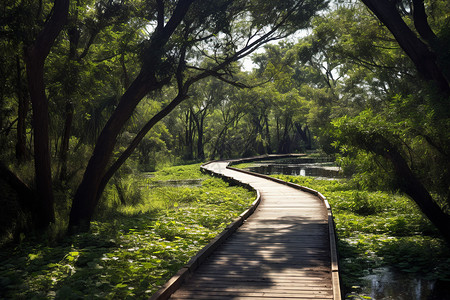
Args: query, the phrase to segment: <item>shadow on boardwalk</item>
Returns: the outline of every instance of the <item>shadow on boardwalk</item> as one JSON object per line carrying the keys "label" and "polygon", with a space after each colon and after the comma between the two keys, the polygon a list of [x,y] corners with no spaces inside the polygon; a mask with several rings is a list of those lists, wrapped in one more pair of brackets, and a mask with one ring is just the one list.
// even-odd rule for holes
{"label": "shadow on boardwalk", "polygon": [[[227,169],[227,162],[217,162],[206,165],[207,169],[226,177],[249,185],[261,193],[261,202],[255,211],[234,234],[230,236],[197,268],[186,268],[181,274],[190,276],[180,278],[176,287],[182,282],[182,286],[172,294],[171,299],[335,299],[339,299],[339,294],[333,285],[335,272],[332,275],[332,263],[330,257],[329,213],[323,199],[309,193],[287,185],[240,171]],[[168,299],[158,296],[151,299]]]}
{"label": "shadow on boardwalk", "polygon": [[[238,299],[242,298],[251,299],[333,299],[332,291],[328,233],[328,226],[325,209],[316,198],[310,195],[295,195],[304,193],[283,186],[282,196],[272,195],[263,195],[263,202],[254,214],[221,246],[198,269],[189,281],[173,295],[171,299]],[[280,197],[285,204],[277,205],[270,205],[274,201],[279,201]]]}

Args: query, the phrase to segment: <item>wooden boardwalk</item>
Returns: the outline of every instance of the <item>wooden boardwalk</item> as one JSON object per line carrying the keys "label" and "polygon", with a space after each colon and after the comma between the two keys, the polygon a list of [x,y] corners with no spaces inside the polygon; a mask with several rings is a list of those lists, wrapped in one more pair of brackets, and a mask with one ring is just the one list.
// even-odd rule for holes
{"label": "wooden boardwalk", "polygon": [[208,257],[171,297],[170,299],[296,299],[337,299],[336,287],[333,295],[333,284],[331,267],[328,211],[323,201],[316,196],[273,181],[226,168],[227,162],[215,162],[205,165],[207,169],[250,185],[261,193],[261,203],[244,224]]}

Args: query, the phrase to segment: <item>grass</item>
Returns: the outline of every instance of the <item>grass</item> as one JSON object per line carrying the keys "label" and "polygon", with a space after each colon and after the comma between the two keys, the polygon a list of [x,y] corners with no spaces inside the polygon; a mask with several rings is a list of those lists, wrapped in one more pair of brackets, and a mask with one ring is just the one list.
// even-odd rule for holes
{"label": "grass", "polygon": [[378,192],[362,191],[355,188],[351,181],[343,181],[318,180],[310,177],[277,175],[272,176],[320,191],[327,199],[331,205],[335,221],[338,240],[338,250],[340,258],[340,270],[345,292],[353,299],[358,299],[360,291],[361,277],[370,274],[376,267],[391,266],[402,272],[415,274],[430,280],[450,281],[450,251],[446,244],[439,236],[437,231],[411,200],[403,196],[384,192]]}
{"label": "grass", "polygon": [[[255,194],[240,187],[230,186],[219,179],[202,174],[197,165],[171,167],[154,173],[152,178],[130,176],[120,181],[127,199],[127,205],[120,205],[114,186],[108,188],[90,232],[67,238],[56,243],[51,243],[28,239],[13,247],[0,249],[0,298],[25,299],[138,299],[147,298],[155,292],[172,276],[197,252],[222,230],[237,216],[249,206],[254,199]],[[188,179],[202,179],[201,186],[195,187],[165,187],[149,188],[153,181]]]}

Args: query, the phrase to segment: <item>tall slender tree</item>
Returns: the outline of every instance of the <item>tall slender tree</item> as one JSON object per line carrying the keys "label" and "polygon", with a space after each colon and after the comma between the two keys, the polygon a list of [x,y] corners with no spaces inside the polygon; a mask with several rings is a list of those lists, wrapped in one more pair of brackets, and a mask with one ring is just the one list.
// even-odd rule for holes
{"label": "tall slender tree", "polygon": [[65,25],[67,19],[70,0],[55,0],[49,20],[38,34],[32,44],[26,46],[25,53],[26,69],[30,96],[32,104],[33,116],[34,142],[35,177],[38,202],[34,210],[39,216],[38,221],[35,225],[37,229],[45,229],[50,223],[55,221],[54,206],[54,197],[52,187],[51,158],[49,146],[49,136],[48,132],[49,122],[49,116],[48,101],[46,96],[44,78],[44,63],[56,39]]}

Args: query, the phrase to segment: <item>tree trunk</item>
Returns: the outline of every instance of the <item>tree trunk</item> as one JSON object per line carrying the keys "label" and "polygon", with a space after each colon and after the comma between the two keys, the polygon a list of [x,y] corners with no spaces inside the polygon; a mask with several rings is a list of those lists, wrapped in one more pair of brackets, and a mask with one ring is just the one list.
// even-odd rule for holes
{"label": "tree trunk", "polygon": [[120,57],[120,61],[122,69],[123,75],[123,84],[125,89],[129,89],[128,88],[130,85],[130,80],[127,69],[125,63],[125,55],[123,52]]}
{"label": "tree trunk", "polygon": [[33,112],[34,142],[35,173],[36,189],[38,197],[37,214],[40,216],[35,225],[36,229],[44,229],[51,223],[55,221],[54,206],[54,199],[52,187],[51,168],[48,129],[49,120],[48,101],[45,94],[44,73],[44,64],[53,44],[63,27],[67,19],[69,4],[69,0],[55,0],[51,16],[43,29],[38,35],[34,43],[25,49],[25,56],[28,84]]}
{"label": "tree trunk", "polygon": [[60,164],[60,168],[59,179],[61,182],[67,180],[67,163],[68,157],[69,145],[71,134],[71,128],[72,128],[74,108],[72,102],[68,99],[66,100],[65,115],[65,119],[64,128],[59,155]]}
{"label": "tree trunk", "polygon": [[35,224],[37,229],[45,229],[51,223],[55,221],[54,208],[53,209],[54,200],[52,186],[51,167],[48,129],[49,119],[48,104],[45,93],[43,76],[44,72],[44,62],[34,55],[35,51],[31,50],[27,56],[27,70],[29,90],[32,102],[33,114],[34,140],[35,177],[39,204],[37,208],[40,216],[37,224]]}
{"label": "tree trunk", "polygon": [[63,86],[66,98],[65,113],[65,120],[63,132],[61,140],[61,145],[59,153],[59,161],[60,165],[59,176],[59,180],[62,182],[68,179],[67,169],[69,146],[73,122],[74,106],[72,98],[77,87],[79,73],[78,68],[74,63],[77,59],[77,50],[80,38],[80,32],[77,27],[78,19],[78,12],[79,0],[77,0],[76,8],[71,19],[67,33],[69,38],[69,50],[67,64],[67,72],[66,76],[68,77],[65,81]]}
{"label": "tree trunk", "polygon": [[146,135],[154,126],[156,124],[166,116],[179,104],[186,98],[186,94],[180,94],[173,99],[171,103],[149,120],[139,132],[127,148],[113,164],[108,169],[102,179],[97,195],[97,201],[99,200],[107,184],[112,177],[129,157],[133,152],[142,140]]}
{"label": "tree trunk", "polygon": [[308,126],[306,124],[305,131],[307,135],[307,139],[308,141],[306,147],[307,150],[311,150],[312,148],[312,144],[311,131],[310,131]]}
{"label": "tree trunk", "polygon": [[414,26],[421,37],[433,48],[434,44],[437,39],[437,37],[430,27],[427,20],[427,16],[425,10],[424,4],[422,0],[413,0],[413,10]]}
{"label": "tree trunk", "polygon": [[198,125],[197,132],[198,132],[197,147],[197,159],[203,160],[204,159],[205,159],[204,147],[203,138],[204,134],[203,129],[203,118],[200,123],[201,123],[199,127]]}
{"label": "tree trunk", "polygon": [[415,175],[398,149],[383,136],[380,134],[372,134],[369,138],[365,138],[358,139],[357,143],[361,143],[363,148],[383,157],[392,163],[395,172],[395,176],[398,180],[400,189],[410,197],[418,205],[420,209],[439,231],[448,244],[450,244],[450,215],[446,214],[437,204],[419,179]]}
{"label": "tree trunk", "polygon": [[156,82],[155,77],[142,71],[122,97],[117,107],[98,137],[94,151],[89,161],[82,180],[75,194],[70,214],[69,227],[69,234],[80,232],[88,231],[90,226],[90,222],[98,202],[97,196],[101,181],[111,157],[118,136],[126,122],[132,114],[139,101],[150,91],[156,89],[161,85]]}
{"label": "tree trunk", "polygon": [[199,159],[203,159],[205,158],[203,141],[203,137],[204,133],[203,128],[204,119],[206,114],[206,109],[203,111],[201,111],[196,114],[191,110],[191,114],[195,123],[197,130],[197,154],[196,158]]}
{"label": "tree trunk", "polygon": [[185,148],[184,153],[187,149],[187,153],[184,154],[184,157],[189,160],[191,160],[194,158],[193,153],[193,140],[194,140],[193,136],[194,132],[193,127],[193,119],[191,110],[188,110],[187,114],[186,115],[186,123],[185,144]]}
{"label": "tree trunk", "polygon": [[[2,163],[0,163],[0,176],[10,187],[14,189],[17,194],[17,199],[20,206],[23,211],[30,213],[32,220],[32,224],[37,224],[42,217],[38,214],[38,206],[36,202],[36,196],[33,190],[12,172]],[[30,231],[30,227],[29,229],[28,226],[24,226],[28,228],[19,228],[18,230]]]}
{"label": "tree trunk", "polygon": [[27,95],[25,95],[24,91],[24,87],[22,81],[22,75],[20,58],[18,55],[16,59],[17,79],[17,84],[18,108],[17,131],[16,153],[16,157],[19,162],[24,162],[27,158],[26,135],[26,120],[28,112],[29,102]]}
{"label": "tree trunk", "polygon": [[270,154],[272,152],[271,147],[271,141],[270,136],[269,123],[268,116],[267,113],[264,117],[265,129],[265,136],[267,140],[266,153]]}
{"label": "tree trunk", "polygon": [[278,153],[288,153],[290,152],[291,140],[290,142],[289,132],[290,118],[286,117],[284,126],[283,135],[283,136],[279,144],[278,151]]}
{"label": "tree trunk", "polygon": [[281,142],[280,133],[280,128],[279,119],[277,116],[276,121],[276,127],[277,143],[277,148],[279,153],[280,147],[281,146],[279,146]]}
{"label": "tree trunk", "polygon": [[225,158],[224,157],[225,147],[227,132],[228,127],[228,123],[226,123],[224,127],[222,129],[217,136],[217,140],[215,146],[214,144],[214,149],[212,155],[212,157],[213,159],[217,157],[217,156],[221,159]]}
{"label": "tree trunk", "polygon": [[388,151],[385,151],[384,156],[392,162],[397,176],[400,180],[402,190],[412,198],[426,216],[436,227],[442,235],[449,245],[450,243],[450,215],[446,214],[435,202],[429,193],[420,181],[416,178],[404,159],[398,151],[392,147],[389,147]]}

